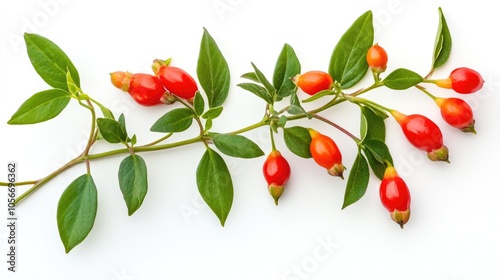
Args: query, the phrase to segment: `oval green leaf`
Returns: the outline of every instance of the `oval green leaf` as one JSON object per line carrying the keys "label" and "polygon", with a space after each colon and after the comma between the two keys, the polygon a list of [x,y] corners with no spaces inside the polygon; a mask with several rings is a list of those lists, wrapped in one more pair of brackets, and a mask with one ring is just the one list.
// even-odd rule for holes
{"label": "oval green leaf", "polygon": [[66,73],[69,71],[75,86],[80,87],[79,73],[69,58],[60,47],[45,37],[35,34],[25,33],[24,38],[29,58],[35,70],[44,81],[50,86],[67,91],[69,90],[66,77]]}
{"label": "oval green leaf", "polygon": [[205,105],[203,97],[199,91],[197,91],[195,96],[194,98],[193,107],[195,112],[197,116],[201,116],[203,113],[205,109]]}
{"label": "oval green leaf", "polygon": [[[223,110],[223,107],[215,107],[210,109],[202,115],[202,118],[207,119],[213,119],[218,118],[221,114]],[[208,131],[208,128],[207,129]]]}
{"label": "oval green leaf", "polygon": [[101,136],[103,137],[103,139],[110,143],[117,143],[126,142],[127,138],[127,135],[123,126],[117,121],[113,119],[105,118],[98,118],[96,122]]}
{"label": "oval green leaf", "polygon": [[199,192],[203,199],[216,215],[219,219],[222,226],[224,225],[232,205],[234,192],[231,176],[227,166],[223,158],[218,153],[208,147],[200,161],[196,173],[196,179]]}
{"label": "oval green leaf", "polygon": [[383,115],[381,116],[380,112],[376,113],[369,107],[364,106],[360,106],[361,112],[361,137],[364,141],[364,139],[377,139],[385,142],[386,132],[386,127],[384,119],[387,118],[387,115]]}
{"label": "oval green leaf", "polygon": [[150,130],[154,132],[162,132],[166,133],[175,132],[181,132],[187,130],[191,125],[195,116],[193,110],[186,108],[178,108],[170,111],[165,114],[156,121],[153,125]]}
{"label": "oval green leaf", "polygon": [[399,90],[404,90],[414,86],[422,82],[423,78],[418,74],[410,70],[402,68],[399,68],[390,73],[383,81],[384,85],[390,89]]}
{"label": "oval green leaf", "polygon": [[309,132],[306,128],[298,126],[286,128],[284,130],[284,140],[287,147],[290,151],[300,157],[305,158],[311,158],[312,156],[310,150],[310,144],[312,140]]}
{"label": "oval green leaf", "polygon": [[120,164],[118,173],[119,185],[128,209],[128,215],[130,216],[138,209],[139,209],[143,202],[148,190],[147,167],[143,158],[135,154],[127,156]]}
{"label": "oval green leaf", "polygon": [[273,101],[271,96],[267,90],[262,86],[254,83],[241,83],[236,86],[238,86],[254,94],[265,101],[267,103],[271,105]]}
{"label": "oval green leaf", "polygon": [[257,66],[253,63],[251,63],[252,67],[253,67],[255,72],[254,72],[259,81],[264,87],[268,93],[272,98],[273,100],[277,99],[275,97],[277,92],[276,89],[265,76],[261,70],[259,70]]}
{"label": "oval green leaf", "polygon": [[59,233],[67,254],[72,250],[72,249],[83,241],[88,235],[93,227],[97,211],[98,202],[97,195],[97,190],[94,181],[90,174],[85,174],[74,180],[64,191],[58,203],[57,212],[57,221]]}
{"label": "oval green leaf", "polygon": [[197,73],[198,79],[208,98],[208,104],[210,108],[221,106],[225,101],[229,93],[230,81],[230,71],[227,62],[221,52],[215,41],[205,28],[204,31],[201,43],[197,66]]}
{"label": "oval green leaf", "polygon": [[368,50],[373,44],[374,37],[373,16],[371,11],[367,11],[356,20],[343,35],[335,47],[330,60],[329,69],[329,74],[333,77],[336,82],[340,83],[341,87],[344,89],[350,88],[359,82],[365,75],[368,70],[368,65],[366,61],[366,54]]}
{"label": "oval green leaf", "polygon": [[273,78],[273,83],[274,87],[277,91],[277,97],[282,98],[289,96],[292,92],[296,91],[296,86],[292,79],[301,72],[301,66],[298,58],[293,48],[289,44],[285,44],[277,60],[274,71]]}
{"label": "oval green leaf", "polygon": [[439,22],[435,42],[433,60],[433,70],[445,64],[449,58],[451,53],[452,45],[452,38],[444,15],[441,8],[438,9],[439,15]]}
{"label": "oval green leaf", "polygon": [[366,158],[360,153],[358,153],[349,175],[346,187],[342,209],[343,209],[356,202],[363,197],[366,192],[369,181],[369,167]]}
{"label": "oval green leaf", "polygon": [[61,113],[67,106],[71,98],[69,92],[59,89],[51,89],[46,91],[38,92],[25,101],[13,115],[7,124],[31,124],[43,122],[52,119]]}
{"label": "oval green leaf", "polygon": [[368,162],[374,174],[381,180],[382,180],[387,166],[387,162],[394,166],[393,160],[388,147],[384,142],[377,139],[367,139],[362,142],[361,146],[368,160]]}
{"label": "oval green leaf", "polygon": [[254,158],[259,157],[264,155],[264,153],[259,146],[249,139],[241,135],[223,134],[219,134],[213,133],[209,135],[211,136],[214,144],[218,150],[225,154],[229,156],[241,158]]}

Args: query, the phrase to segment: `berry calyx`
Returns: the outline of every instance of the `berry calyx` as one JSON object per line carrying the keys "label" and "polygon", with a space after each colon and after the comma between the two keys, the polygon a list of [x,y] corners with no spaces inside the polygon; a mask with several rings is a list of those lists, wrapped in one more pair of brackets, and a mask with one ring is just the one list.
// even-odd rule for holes
{"label": "berry calyx", "polygon": [[314,70],[316,71],[309,71],[302,74],[296,75],[293,79],[294,82],[301,90],[310,95],[313,95],[321,91],[325,90],[329,90],[333,88],[334,82],[333,78],[327,73],[322,71]]}
{"label": "berry calyx", "polygon": [[405,115],[395,110],[390,112],[400,125],[407,140],[416,148],[427,152],[428,158],[433,161],[442,161],[449,162],[448,157],[448,151],[447,147],[443,145],[443,137],[440,129],[431,119],[419,114]]}
{"label": "berry calyx", "polygon": [[390,166],[386,168],[383,179],[380,184],[379,193],[382,205],[390,212],[391,219],[400,225],[401,229],[407,223],[410,217],[410,211],[411,197],[409,189],[403,179],[398,174],[394,167]]}
{"label": "berry calyx", "polygon": [[436,98],[435,101],[440,109],[442,117],[448,124],[461,130],[464,132],[469,132],[476,133],[474,126],[475,123],[472,110],[470,106],[463,100],[458,98]]}
{"label": "berry calyx", "polygon": [[374,73],[381,73],[385,71],[387,67],[388,57],[388,56],[384,48],[383,48],[376,43],[376,44],[369,48],[366,55],[366,59],[369,66]]}
{"label": "berry calyx", "polygon": [[462,94],[468,94],[476,92],[482,88],[484,81],[481,75],[476,71],[472,69],[465,67],[461,67],[456,69],[451,72],[448,78],[439,80],[435,82],[437,86],[444,88],[452,89],[456,92]]}
{"label": "berry calyx", "polygon": [[128,72],[117,71],[110,74],[112,84],[119,89],[125,92],[128,92],[133,99],[139,104],[145,106],[151,106],[161,104],[161,100],[165,92],[165,89],[158,78],[152,75],[148,74],[139,73],[135,74]]}
{"label": "berry calyx", "polygon": [[163,85],[171,94],[183,99],[187,100],[191,102],[195,95],[198,90],[198,87],[196,82],[192,76],[184,70],[178,67],[170,66],[169,64],[170,60],[165,61],[156,59],[153,63],[152,67],[157,76]]}
{"label": "berry calyx", "polygon": [[327,169],[328,173],[333,176],[337,176],[343,179],[343,172],[345,168],[342,163],[342,156],[340,151],[334,140],[327,136],[320,133],[313,129],[308,129],[312,139],[310,145],[310,151],[313,158],[316,163],[321,166]]}
{"label": "berry calyx", "polygon": [[263,165],[263,171],[264,177],[268,185],[268,190],[270,194],[274,200],[276,205],[278,205],[278,200],[284,192],[284,187],[290,178],[291,170],[290,166],[288,162],[281,154],[278,150],[273,150],[268,156],[266,160]]}

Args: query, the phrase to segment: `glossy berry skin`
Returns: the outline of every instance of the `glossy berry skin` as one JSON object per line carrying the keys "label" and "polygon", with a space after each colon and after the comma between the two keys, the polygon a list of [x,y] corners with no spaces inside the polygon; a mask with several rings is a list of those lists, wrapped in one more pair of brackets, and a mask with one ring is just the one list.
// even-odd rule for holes
{"label": "glossy berry skin", "polygon": [[367,62],[369,66],[374,72],[379,73],[383,72],[386,70],[388,61],[388,56],[384,48],[383,48],[377,44],[376,44],[369,48],[367,52],[366,57]]}
{"label": "glossy berry skin", "polygon": [[266,160],[263,165],[263,174],[265,179],[268,184],[268,190],[271,195],[274,199],[276,205],[278,205],[278,200],[283,193],[285,184],[287,183],[289,179],[291,174],[291,170],[290,166],[288,162],[281,154],[278,150],[273,150],[268,156]]}
{"label": "glossy berry skin", "polygon": [[168,66],[161,66],[158,71],[157,75],[164,87],[172,94],[178,97],[188,100],[193,99],[198,89],[197,83],[192,76],[182,69],[177,67],[166,65]]}
{"label": "glossy berry skin", "polygon": [[313,95],[321,91],[326,90],[332,89],[334,82],[332,77],[328,73],[321,71],[311,71],[301,74],[297,75],[293,79],[295,83],[301,90],[310,95]]}
{"label": "glossy berry skin", "polygon": [[447,147],[443,145],[443,136],[439,127],[431,120],[423,115],[415,114],[407,116],[397,111],[391,111],[392,114],[400,125],[407,140],[416,148],[427,152],[429,159],[436,161],[448,161],[448,151]]}
{"label": "glossy berry skin", "polygon": [[383,179],[380,184],[379,193],[382,205],[390,212],[391,218],[403,228],[404,224],[408,222],[410,215],[410,211],[411,197],[409,189],[404,181],[397,173],[393,166],[386,168]]}
{"label": "glossy berry skin", "polygon": [[161,100],[165,92],[165,89],[158,78],[152,75],[148,74],[140,73],[134,74],[127,72],[118,71],[111,73],[111,81],[114,86],[120,89],[125,92],[128,92],[135,101],[141,105],[147,106],[151,106],[161,104]]}
{"label": "glossy berry skin", "polygon": [[462,94],[468,94],[473,93],[481,89],[484,83],[482,76],[476,71],[472,69],[465,67],[461,67],[453,70],[447,79],[438,80],[436,83],[439,86],[445,88],[451,88],[456,92]]}
{"label": "glossy berry skin", "polygon": [[471,108],[464,100],[457,98],[437,98],[435,101],[439,107],[443,118],[448,124],[461,130],[464,132],[471,132],[476,133],[474,127],[475,120],[474,122],[473,112]]}
{"label": "glossy berry skin", "polygon": [[316,163],[321,166],[327,169],[328,173],[333,176],[340,176],[343,180],[343,175],[344,167],[342,163],[342,155],[339,149],[334,140],[329,137],[318,132],[312,129],[309,129],[310,134],[312,139],[310,145],[310,151],[313,158]]}

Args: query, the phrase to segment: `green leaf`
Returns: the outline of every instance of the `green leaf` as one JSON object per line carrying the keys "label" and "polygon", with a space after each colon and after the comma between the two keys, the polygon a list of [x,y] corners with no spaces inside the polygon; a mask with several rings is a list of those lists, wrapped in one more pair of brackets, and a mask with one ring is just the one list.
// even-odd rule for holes
{"label": "green leaf", "polygon": [[364,106],[360,106],[362,116],[361,117],[361,139],[377,139],[385,142],[386,132],[386,127],[384,119],[388,117],[385,115],[381,116],[375,112],[369,107]]}
{"label": "green leaf", "polygon": [[135,154],[127,156],[120,164],[118,173],[119,185],[128,209],[128,215],[130,216],[138,209],[139,209],[143,202],[148,190],[147,167],[145,162],[142,157]]}
{"label": "green leaf", "polygon": [[312,156],[310,150],[310,144],[312,140],[309,132],[306,128],[298,126],[287,128],[284,129],[284,137],[285,143],[289,150],[293,153],[300,157],[305,158],[311,158]]}
{"label": "green leaf", "polygon": [[220,220],[223,227],[231,208],[233,200],[233,185],[230,173],[224,160],[218,153],[208,147],[207,149],[200,161],[200,162],[196,171],[196,179],[199,192],[204,200]]}
{"label": "green leaf", "polygon": [[118,122],[122,128],[125,133],[126,134],[127,134],[126,123],[125,117],[123,113],[119,115]]}
{"label": "green leaf", "polygon": [[97,196],[97,190],[94,181],[90,174],[85,174],[74,180],[64,191],[59,200],[57,210],[57,221],[59,233],[67,254],[73,249],[87,237],[93,226],[97,212],[98,201]]}
{"label": "green leaf", "polygon": [[98,118],[96,122],[100,133],[104,140],[110,143],[119,143],[127,141],[127,135],[124,129],[121,124],[117,121],[112,119],[106,118]]}
{"label": "green leaf", "polygon": [[212,133],[210,135],[217,149],[223,153],[229,156],[243,158],[254,158],[259,157],[264,155],[264,153],[259,146],[249,139],[245,137],[240,135],[222,134]]}
{"label": "green leaf", "polygon": [[230,73],[228,65],[225,59],[215,41],[205,28],[202,38],[197,66],[197,73],[198,79],[208,98],[208,104],[210,108],[221,106],[228,96],[230,84]]}
{"label": "green leaf", "polygon": [[271,104],[273,103],[272,98],[268,91],[262,86],[254,83],[241,83],[236,86],[238,86],[250,92],[263,99],[266,103]]}
{"label": "green leaf", "polygon": [[445,64],[449,58],[451,53],[452,45],[452,38],[444,15],[441,8],[439,8],[439,23],[435,42],[433,60],[433,70]]}
{"label": "green leaf", "polygon": [[167,133],[172,132],[181,132],[187,130],[191,125],[195,116],[193,110],[186,108],[178,108],[170,111],[165,114],[156,121],[153,125],[150,130],[154,132],[163,132]]}
{"label": "green leaf", "polygon": [[276,94],[276,90],[274,87],[265,76],[257,67],[254,63],[250,63],[253,67],[254,68],[255,74],[259,81],[264,87],[269,94],[270,96],[274,97]]}
{"label": "green leaf", "polygon": [[203,113],[205,109],[205,105],[203,97],[199,91],[195,95],[193,104],[194,110],[197,116],[201,116]]}
{"label": "green leaf", "polygon": [[103,105],[99,103],[97,103],[98,106],[103,114],[104,117],[106,118],[115,119],[114,115],[113,115],[112,111]]}
{"label": "green leaf", "polygon": [[399,68],[390,73],[383,81],[384,85],[390,89],[399,90],[404,90],[414,86],[422,82],[423,78],[418,74],[410,70],[402,68]]}
{"label": "green leaf", "polygon": [[301,66],[297,56],[293,48],[289,45],[285,44],[282,49],[275,66],[273,77],[273,83],[274,87],[277,91],[277,97],[282,98],[289,96],[292,92],[296,91],[296,86],[292,79],[301,72]]}
{"label": "green leaf", "polygon": [[202,118],[207,119],[214,119],[218,118],[221,114],[223,110],[223,107],[215,107],[210,109],[202,115]]}
{"label": "green leaf", "polygon": [[24,38],[29,58],[35,70],[44,81],[50,86],[67,91],[69,91],[66,76],[68,70],[71,74],[72,80],[77,87],[80,87],[80,83],[78,71],[65,53],[53,42],[46,38],[36,34],[25,33]]}
{"label": "green leaf", "polygon": [[43,122],[52,119],[61,113],[67,106],[71,98],[69,92],[59,89],[51,89],[46,91],[38,92],[25,101],[13,115],[7,124],[31,124]]}
{"label": "green leaf", "polygon": [[329,69],[329,74],[333,77],[336,82],[340,83],[341,87],[344,89],[350,88],[359,82],[365,75],[369,67],[366,61],[366,54],[368,50],[373,44],[374,37],[373,16],[371,11],[367,11],[357,19],[343,35],[335,47],[330,60]]}
{"label": "green leaf", "polygon": [[79,87],[77,86],[72,77],[70,71],[67,71],[66,76],[67,85],[69,93],[74,96],[78,96],[80,91]]}
{"label": "green leaf", "polygon": [[306,99],[302,101],[304,103],[311,102],[319,99],[325,96],[334,95],[335,95],[335,91],[333,90],[323,90]]}
{"label": "green leaf", "polygon": [[370,166],[373,172],[378,178],[382,180],[387,166],[387,161],[393,166],[393,160],[388,147],[384,142],[377,139],[367,139],[363,141],[361,146],[368,160]]}
{"label": "green leaf", "polygon": [[343,209],[352,204],[358,201],[366,192],[369,180],[369,167],[366,158],[359,152],[349,174],[344,197],[344,202],[342,208]]}
{"label": "green leaf", "polygon": [[250,73],[246,73],[241,76],[241,77],[255,82],[260,83],[260,82],[256,74],[254,73],[256,72],[248,72]]}
{"label": "green leaf", "polygon": [[287,112],[294,115],[304,114],[310,119],[312,118],[302,106],[296,92],[292,92],[291,94],[290,101],[290,106]]}

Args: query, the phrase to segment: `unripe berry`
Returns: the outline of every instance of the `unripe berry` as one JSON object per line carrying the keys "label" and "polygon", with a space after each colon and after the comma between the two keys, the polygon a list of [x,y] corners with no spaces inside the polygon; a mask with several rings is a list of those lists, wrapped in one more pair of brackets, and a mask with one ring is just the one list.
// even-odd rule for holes
{"label": "unripe berry", "polygon": [[461,130],[464,132],[471,132],[475,134],[476,132],[474,128],[475,120],[474,122],[473,112],[471,108],[464,100],[457,98],[436,98],[435,101],[439,107],[443,118],[448,124]]}
{"label": "unripe berry", "polygon": [[327,169],[328,173],[333,176],[340,176],[343,180],[343,172],[345,168],[342,163],[342,156],[340,151],[334,140],[329,137],[318,132],[312,129],[309,129],[310,134],[312,139],[310,145],[310,151],[313,158],[316,163],[321,166]]}
{"label": "unripe berry", "polygon": [[296,75],[293,79],[294,82],[301,90],[310,95],[313,95],[321,91],[325,90],[329,90],[333,88],[334,82],[332,77],[328,73],[321,71],[310,71],[302,74]]}
{"label": "unripe berry", "polygon": [[383,48],[377,44],[376,44],[369,48],[367,52],[366,57],[367,62],[372,71],[376,73],[381,73],[385,71],[387,67],[388,57],[388,56],[384,48]]}
{"label": "unripe berry", "polygon": [[135,74],[128,72],[117,71],[110,74],[112,84],[123,91],[128,92],[135,101],[140,104],[146,106],[151,106],[161,104],[161,100],[165,92],[165,89],[158,78],[154,76],[149,74],[145,74],[141,73]]}
{"label": "unripe berry", "polygon": [[270,194],[273,198],[277,206],[278,204],[278,200],[284,191],[284,186],[288,181],[291,173],[291,169],[289,164],[285,158],[281,154],[278,150],[273,150],[268,156],[266,160],[263,165],[263,174],[265,179],[268,184],[268,190]]}
{"label": "unripe berry", "polygon": [[466,67],[462,67],[456,69],[452,71],[448,78],[435,81],[439,87],[452,89],[456,92],[462,94],[468,94],[473,93],[481,89],[484,83],[482,76],[476,71],[472,69]]}
{"label": "unripe berry", "polygon": [[393,166],[386,168],[383,179],[380,184],[379,193],[381,201],[383,205],[390,213],[391,218],[403,228],[404,224],[406,224],[410,217],[410,211],[411,197],[410,192],[404,180],[400,178]]}
{"label": "unripe berry", "polygon": [[433,161],[444,161],[448,162],[448,151],[447,147],[443,145],[443,137],[440,128],[430,119],[422,115],[416,114],[407,116],[397,111],[394,110],[390,112],[400,125],[408,141],[415,147],[426,152],[429,159]]}

